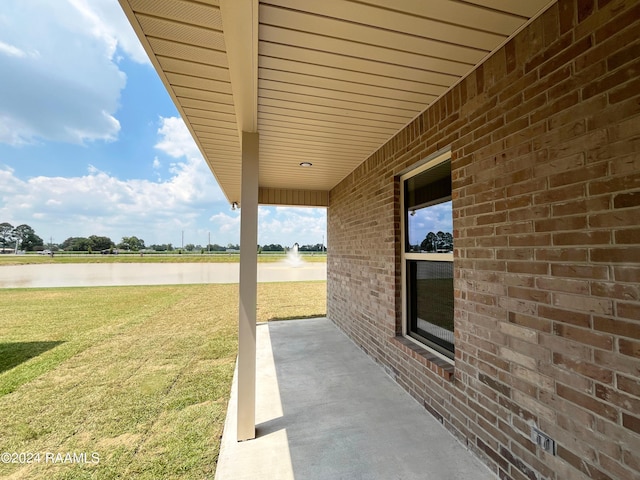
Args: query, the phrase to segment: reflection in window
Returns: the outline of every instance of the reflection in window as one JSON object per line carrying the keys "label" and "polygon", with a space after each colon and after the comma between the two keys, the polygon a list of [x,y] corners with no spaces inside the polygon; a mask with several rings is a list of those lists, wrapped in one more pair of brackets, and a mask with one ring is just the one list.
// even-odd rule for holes
{"label": "reflection in window", "polygon": [[432,253],[451,253],[453,250],[452,217],[452,205],[450,200],[442,203],[421,208],[415,208],[409,211],[408,222],[409,251],[413,252]]}

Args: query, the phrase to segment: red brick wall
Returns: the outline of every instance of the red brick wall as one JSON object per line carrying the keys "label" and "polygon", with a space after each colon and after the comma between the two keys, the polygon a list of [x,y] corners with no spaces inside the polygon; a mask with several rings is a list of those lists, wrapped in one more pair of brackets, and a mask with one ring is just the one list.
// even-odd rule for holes
{"label": "red brick wall", "polygon": [[[556,4],[385,145],[331,191],[328,218],[328,316],[392,374],[401,385],[504,479],[640,479],[640,2],[631,0],[564,0]],[[456,317],[456,357],[454,377],[450,381],[419,353],[393,338],[400,332],[400,230],[398,173],[449,144],[452,151]],[[559,443],[555,458],[537,448],[528,437],[534,423]]]}

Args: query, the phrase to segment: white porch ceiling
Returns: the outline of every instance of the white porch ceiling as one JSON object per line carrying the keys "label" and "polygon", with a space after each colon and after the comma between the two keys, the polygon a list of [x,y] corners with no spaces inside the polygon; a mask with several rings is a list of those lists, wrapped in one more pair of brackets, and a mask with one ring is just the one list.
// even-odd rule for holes
{"label": "white porch ceiling", "polygon": [[[119,0],[123,8],[229,202],[240,200],[240,121],[247,116],[247,106],[254,111],[260,136],[260,186],[265,193],[261,197],[261,203],[326,204],[328,191],[344,177],[536,15],[552,3],[548,0],[321,0]],[[234,10],[241,3],[257,10],[259,28],[252,45],[241,44],[236,29],[238,16],[227,14],[224,30],[222,12]],[[246,47],[257,49],[257,67],[247,58]],[[246,93],[257,79],[257,99]],[[299,167],[300,162],[314,163],[310,168]],[[238,65],[244,62],[248,69],[240,71]]]}

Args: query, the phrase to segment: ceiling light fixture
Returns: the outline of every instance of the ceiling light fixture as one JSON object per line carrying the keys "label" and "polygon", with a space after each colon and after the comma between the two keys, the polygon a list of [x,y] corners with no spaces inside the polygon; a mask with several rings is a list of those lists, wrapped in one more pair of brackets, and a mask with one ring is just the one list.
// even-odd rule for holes
{"label": "ceiling light fixture", "polygon": [[304,161],[306,162],[301,162],[299,165],[302,167],[311,167],[313,164],[310,162],[308,162]]}
{"label": "ceiling light fixture", "polygon": [[238,209],[239,207],[238,208],[238,204],[237,202],[233,202],[231,205],[231,210],[234,211]]}

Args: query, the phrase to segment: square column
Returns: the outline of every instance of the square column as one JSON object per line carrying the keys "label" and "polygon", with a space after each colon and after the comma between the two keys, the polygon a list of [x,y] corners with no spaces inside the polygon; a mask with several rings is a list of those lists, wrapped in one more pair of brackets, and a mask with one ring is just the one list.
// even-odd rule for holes
{"label": "square column", "polygon": [[239,340],[238,363],[238,399],[237,440],[242,441],[255,438],[256,366],[257,254],[258,207],[259,149],[259,133],[242,132],[241,210],[240,239],[239,305]]}

